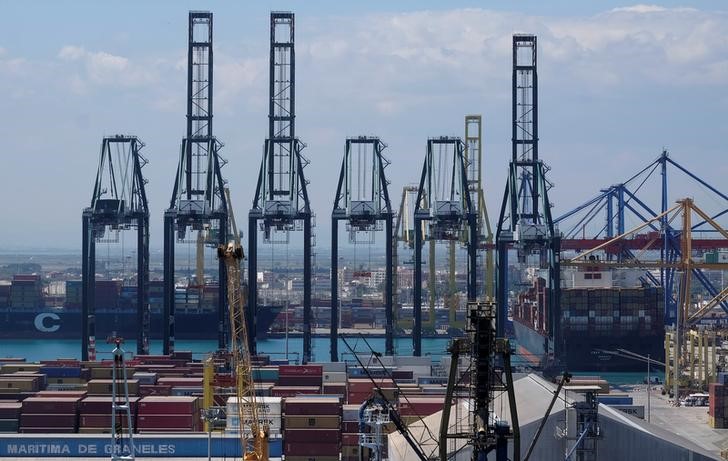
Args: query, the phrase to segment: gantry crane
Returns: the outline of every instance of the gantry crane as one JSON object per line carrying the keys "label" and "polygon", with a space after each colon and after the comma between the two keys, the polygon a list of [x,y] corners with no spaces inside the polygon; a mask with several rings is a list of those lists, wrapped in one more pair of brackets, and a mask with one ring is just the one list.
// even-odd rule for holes
{"label": "gantry crane", "polygon": [[[422,269],[422,248],[425,237],[429,242],[459,240],[466,228],[469,238],[466,247],[468,252],[467,273],[467,296],[469,301],[475,301],[476,293],[477,218],[468,189],[468,181],[463,152],[464,145],[460,138],[441,137],[428,140],[426,154],[419,185],[414,214],[414,261],[414,302],[413,355],[421,356],[422,323],[421,319]],[[435,271],[432,245],[430,251],[430,274]],[[427,234],[417,231],[424,223],[427,228]],[[430,291],[434,291],[434,287],[429,287]]]}
{"label": "gantry crane", "polygon": [[[179,162],[169,207],[164,214],[164,273],[163,354],[174,353],[175,329],[175,244],[184,240],[188,232],[206,233],[215,227],[219,230],[217,243],[223,245],[228,241],[225,231],[228,226],[227,206],[221,169],[227,163],[219,154],[223,145],[213,134],[213,16],[211,12],[191,11],[188,18],[187,110],[186,135],[182,142]],[[218,317],[218,346],[221,350],[225,346],[225,321],[226,277],[225,266],[221,260],[218,265],[219,277],[217,313]]]}
{"label": "gantry crane", "polygon": [[[393,285],[394,301],[394,305],[397,306],[394,310],[394,322],[398,329],[411,328],[412,324],[409,320],[401,317],[398,307],[399,282],[398,277],[399,256],[398,247],[402,241],[407,249],[414,249],[414,202],[416,199],[418,189],[416,185],[407,185],[403,187],[401,197],[399,209],[395,219],[394,229],[391,243],[392,249]],[[402,262],[405,264],[412,264],[411,260]]]}
{"label": "gantry crane", "polygon": [[344,158],[342,163],[332,215],[331,278],[331,361],[338,361],[338,318],[339,308],[338,269],[338,233],[339,221],[345,221],[349,232],[349,242],[355,244],[361,243],[357,235],[366,232],[371,237],[362,241],[366,244],[373,244],[375,232],[380,231],[384,222],[386,248],[385,253],[386,265],[383,297],[385,305],[385,355],[394,355],[393,326],[393,235],[393,211],[391,206],[385,169],[390,164],[382,152],[386,146],[379,138],[362,136],[347,139]]}
{"label": "gantry crane", "polygon": [[149,271],[149,211],[145,188],[146,180],[142,174],[142,169],[148,162],[140,153],[145,144],[135,136],[116,135],[103,138],[98,169],[90,207],[83,210],[82,219],[83,226],[82,245],[82,360],[95,360],[95,271],[96,243],[108,232],[135,229],[137,233],[137,291],[136,295],[137,311],[137,354],[149,354],[150,315],[148,299]]}
{"label": "gantry crane", "polygon": [[248,279],[249,295],[248,326],[251,336],[250,351],[255,353],[256,322],[255,318],[258,305],[257,277],[258,263],[257,259],[259,224],[263,232],[264,242],[272,244],[279,243],[289,244],[290,232],[303,230],[303,349],[302,363],[306,363],[312,360],[311,324],[312,308],[312,250],[315,245],[313,230],[315,226],[314,215],[310,205],[304,169],[309,162],[302,153],[305,145],[295,134],[295,71],[294,12],[271,12],[270,19],[269,100],[268,136],[266,140],[252,208],[249,213],[248,228],[248,258],[249,262]]}
{"label": "gantry crane", "polygon": [[[252,374],[251,355],[248,345],[248,334],[244,309],[245,303],[244,294],[241,284],[241,261],[243,257],[243,252],[234,219],[231,223],[233,230],[233,240],[225,246],[218,246],[218,258],[224,262],[228,276],[227,296],[228,306],[230,341],[230,363],[235,379],[235,385],[237,401],[237,412],[240,441],[244,460],[257,461],[264,461],[268,459],[268,428],[259,420],[259,410],[256,402],[255,387]],[[251,409],[246,416],[246,408]]]}

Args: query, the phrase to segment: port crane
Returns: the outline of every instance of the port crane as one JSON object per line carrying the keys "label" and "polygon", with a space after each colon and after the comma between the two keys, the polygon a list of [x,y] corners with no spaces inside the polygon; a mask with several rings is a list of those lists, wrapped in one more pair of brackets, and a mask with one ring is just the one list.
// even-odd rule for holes
{"label": "port crane", "polygon": [[302,363],[308,363],[312,358],[312,260],[315,241],[313,232],[315,224],[314,215],[310,205],[304,169],[309,162],[302,153],[305,145],[295,134],[295,73],[294,12],[274,12],[270,16],[269,102],[268,135],[266,140],[252,207],[249,212],[248,229],[248,280],[250,309],[246,310],[251,353],[255,354],[256,323],[255,318],[258,305],[257,275],[258,267],[258,237],[262,230],[264,243],[288,245],[291,232],[303,231],[303,346]]}
{"label": "port crane", "polygon": [[[228,208],[224,190],[225,183],[221,170],[226,163],[220,154],[223,144],[213,135],[213,16],[212,12],[190,11],[188,18],[187,104],[186,135],[182,141],[180,155],[170,204],[164,213],[164,252],[163,354],[174,353],[175,326],[175,244],[184,241],[190,232],[206,233],[218,229],[218,244],[223,245],[227,244]],[[218,325],[218,348],[223,349],[225,345],[225,308],[227,277],[223,261],[219,261],[218,268],[219,277],[217,315]]]}
{"label": "port crane", "polygon": [[347,139],[332,214],[331,269],[331,361],[338,362],[338,328],[339,306],[338,269],[338,249],[339,221],[345,221],[349,234],[349,243],[356,245],[361,243],[370,245],[374,243],[375,233],[382,230],[382,221],[385,229],[386,263],[384,286],[385,321],[385,355],[394,355],[393,326],[393,269],[393,226],[394,216],[390,200],[385,169],[391,162],[382,154],[386,146],[379,138],[361,136]]}
{"label": "port crane", "polygon": [[[237,401],[237,414],[240,440],[244,461],[266,461],[268,457],[268,429],[260,420],[259,409],[256,402],[255,387],[253,379],[252,366],[245,312],[245,295],[242,285],[241,261],[244,257],[236,224],[234,218],[230,220],[233,238],[226,246],[218,246],[218,258],[224,262],[228,276],[227,296],[228,308],[230,343],[229,351],[230,363],[235,379],[235,386]],[[247,415],[245,408],[251,409]]]}
{"label": "port crane", "polygon": [[83,210],[82,223],[82,360],[95,360],[95,342],[96,338],[95,317],[95,290],[96,244],[109,232],[135,229],[137,233],[137,291],[136,295],[137,311],[137,354],[149,354],[150,315],[149,308],[149,210],[145,187],[147,182],[142,173],[142,169],[148,162],[141,153],[144,143],[135,136],[116,135],[103,138],[98,169],[90,207]]}
{"label": "port crane", "polygon": [[[430,281],[435,270],[433,245],[438,241],[458,241],[467,228],[468,242],[465,246],[468,254],[467,271],[467,293],[468,301],[475,301],[476,296],[477,264],[477,217],[468,188],[468,180],[464,157],[464,144],[460,138],[448,137],[428,138],[425,159],[415,202],[414,221],[414,304],[413,353],[416,357],[421,355],[422,323],[422,247],[425,239],[430,242]],[[426,225],[426,235],[416,230]],[[435,287],[429,286],[431,297]]]}

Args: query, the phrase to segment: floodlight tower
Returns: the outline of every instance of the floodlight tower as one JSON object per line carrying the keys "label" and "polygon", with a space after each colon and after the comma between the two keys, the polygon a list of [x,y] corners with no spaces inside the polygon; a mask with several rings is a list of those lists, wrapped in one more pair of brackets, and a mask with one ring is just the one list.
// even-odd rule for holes
{"label": "floodlight tower", "polygon": [[[386,146],[378,137],[360,137],[347,139],[344,157],[339,178],[332,214],[331,281],[331,361],[338,362],[338,320],[339,316],[338,281],[338,233],[339,221],[345,221],[349,232],[349,243],[373,244],[375,232],[382,230],[382,221],[385,228],[385,257],[386,263],[384,287],[385,315],[385,355],[394,355],[393,334],[393,269],[393,226],[394,216],[390,201],[385,169],[390,163],[381,153]],[[360,241],[356,237],[362,233],[366,233],[368,237]]]}
{"label": "floodlight tower", "polygon": [[[305,144],[295,136],[295,62],[294,39],[294,14],[290,12],[271,12],[270,21],[269,114],[269,128],[252,208],[249,213],[248,283],[249,289],[249,307],[246,311],[251,354],[256,354],[256,311],[258,307],[257,278],[257,244],[259,220],[265,243],[288,243],[289,232],[303,230],[304,259],[303,264],[303,349],[302,362],[307,363],[312,359],[311,342],[311,296],[313,229],[312,214],[307,191],[307,182],[304,175],[304,168],[309,162],[302,154]],[[282,240],[276,240],[275,232],[285,236]]]}
{"label": "floodlight tower", "polygon": [[[424,239],[432,241],[458,241],[466,228],[469,238],[466,246],[468,254],[467,270],[468,274],[467,291],[468,302],[476,300],[477,229],[477,215],[468,190],[468,181],[464,157],[464,145],[460,138],[441,137],[429,139],[415,205],[414,222],[415,237],[414,256],[414,303],[413,352],[415,356],[421,356],[422,322],[421,316],[422,304],[422,248]],[[421,230],[423,222],[428,223],[426,236]],[[434,265],[430,264],[429,271],[435,271]],[[435,289],[430,285],[429,290]]]}
{"label": "floodlight tower", "polygon": [[535,35],[513,35],[512,109],[512,156],[496,234],[497,256],[497,274],[496,295],[498,312],[496,325],[498,337],[503,337],[508,307],[508,249],[516,249],[521,265],[537,259],[537,269],[543,269],[549,290],[549,337],[554,339],[551,352],[556,352],[560,346],[560,308],[559,304],[560,278],[559,256],[560,252],[560,235],[552,220],[548,191],[551,185],[545,177],[548,167],[539,159],[538,144],[538,110],[537,41]]}
{"label": "floodlight tower", "polygon": [[82,223],[82,360],[95,360],[95,260],[97,240],[102,239],[107,231],[137,229],[137,295],[136,299],[137,317],[137,354],[149,354],[149,341],[150,319],[148,296],[149,274],[149,211],[145,188],[146,181],[143,176],[141,169],[148,161],[139,153],[144,145],[136,136],[117,135],[103,138],[101,147],[100,160],[90,207],[83,210]]}
{"label": "floodlight tower", "polygon": [[[217,233],[219,245],[225,244],[227,239],[228,219],[228,209],[221,169],[226,162],[218,155],[223,144],[213,136],[213,16],[211,12],[191,11],[189,15],[187,83],[187,109],[186,136],[182,141],[180,157],[170,205],[164,215],[164,311],[163,318],[164,338],[163,350],[166,355],[174,351],[175,328],[175,242],[184,241],[188,231]],[[218,264],[219,275],[218,290],[218,346],[221,350],[226,347],[225,313],[227,276],[224,263],[221,259]]]}

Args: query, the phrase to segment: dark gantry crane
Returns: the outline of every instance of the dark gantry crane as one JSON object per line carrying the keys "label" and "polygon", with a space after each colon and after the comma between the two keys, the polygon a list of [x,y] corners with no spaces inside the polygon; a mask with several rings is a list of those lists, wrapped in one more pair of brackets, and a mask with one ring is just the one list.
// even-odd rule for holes
{"label": "dark gantry crane", "polygon": [[258,224],[260,220],[265,243],[275,243],[274,233],[281,233],[287,237],[283,241],[287,244],[289,232],[303,230],[304,257],[303,262],[303,345],[302,363],[307,363],[312,359],[311,342],[311,301],[312,277],[313,217],[308,196],[304,168],[309,163],[302,154],[305,144],[295,136],[295,63],[294,40],[294,14],[290,12],[271,12],[270,22],[269,113],[269,128],[252,208],[249,213],[248,283],[249,289],[249,307],[246,311],[251,354],[256,355],[256,312],[258,308],[257,275],[257,254]]}
{"label": "dark gantry crane", "polygon": [[548,167],[539,159],[538,144],[538,110],[537,41],[535,35],[513,35],[512,113],[512,158],[509,165],[508,177],[499,218],[496,237],[497,253],[497,285],[496,296],[498,309],[497,336],[504,337],[504,328],[508,310],[508,254],[510,249],[516,249],[520,263],[524,264],[537,257],[537,268],[546,270],[549,293],[548,305],[550,314],[548,320],[549,337],[554,339],[545,352],[556,354],[560,345],[560,308],[559,304],[560,272],[559,264],[560,236],[553,223],[548,193],[551,185],[545,177]]}
{"label": "dark gantry crane", "polygon": [[[189,231],[217,233],[220,245],[226,244],[228,223],[228,211],[221,169],[226,162],[218,155],[222,145],[213,135],[213,18],[212,12],[190,11],[189,16],[187,83],[187,111],[186,136],[182,142],[180,158],[169,208],[164,213],[164,311],[163,319],[164,337],[163,353],[168,354],[174,352],[175,326],[175,243],[184,240]],[[218,346],[221,350],[226,347],[225,313],[227,276],[224,263],[221,259],[218,264],[219,275],[218,286]]]}
{"label": "dark gantry crane", "polygon": [[349,242],[355,244],[361,243],[356,237],[360,233],[367,233],[370,238],[361,240],[362,244],[374,244],[374,232],[382,230],[382,220],[385,228],[385,254],[386,264],[384,286],[385,318],[385,355],[394,355],[393,334],[393,245],[393,225],[394,217],[389,195],[385,169],[390,163],[381,153],[386,146],[378,137],[362,137],[346,139],[346,146],[338,183],[332,214],[331,277],[331,361],[338,361],[338,322],[339,314],[338,265],[338,233],[339,221],[346,221],[349,234]]}
{"label": "dark gantry crane", "polygon": [[[460,138],[446,137],[428,139],[426,156],[419,185],[414,214],[415,245],[414,250],[414,305],[413,352],[414,356],[420,356],[422,351],[422,248],[424,239],[432,241],[458,241],[466,228],[469,238],[466,246],[468,254],[467,273],[467,293],[468,301],[476,301],[476,273],[478,236],[477,227],[477,214],[470,197],[464,157],[464,145]],[[427,223],[425,236],[421,230],[423,223]],[[430,264],[429,271],[435,271],[434,265]],[[429,290],[435,289],[430,285]]]}
{"label": "dark gantry crane", "polygon": [[103,138],[101,148],[99,164],[90,207],[83,210],[82,221],[82,360],[95,360],[95,275],[96,243],[109,231],[137,229],[137,291],[136,295],[137,321],[137,354],[149,354],[149,341],[150,319],[148,298],[149,272],[149,211],[145,188],[146,181],[142,174],[142,168],[148,161],[139,153],[144,145],[137,137],[117,135]]}

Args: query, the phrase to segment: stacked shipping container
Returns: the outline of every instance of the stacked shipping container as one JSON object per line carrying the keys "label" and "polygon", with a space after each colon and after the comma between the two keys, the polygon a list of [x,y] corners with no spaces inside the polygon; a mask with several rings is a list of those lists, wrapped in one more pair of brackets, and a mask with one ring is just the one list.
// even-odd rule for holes
{"label": "stacked shipping container", "polygon": [[712,428],[720,429],[724,429],[728,428],[728,373],[720,373],[718,376],[718,382],[709,384],[709,423]]}
{"label": "stacked shipping container", "polygon": [[318,397],[296,397],[284,399],[284,424],[285,428],[284,443],[284,454],[287,461],[338,461],[341,447],[342,402],[340,397],[334,396],[322,396]]}

